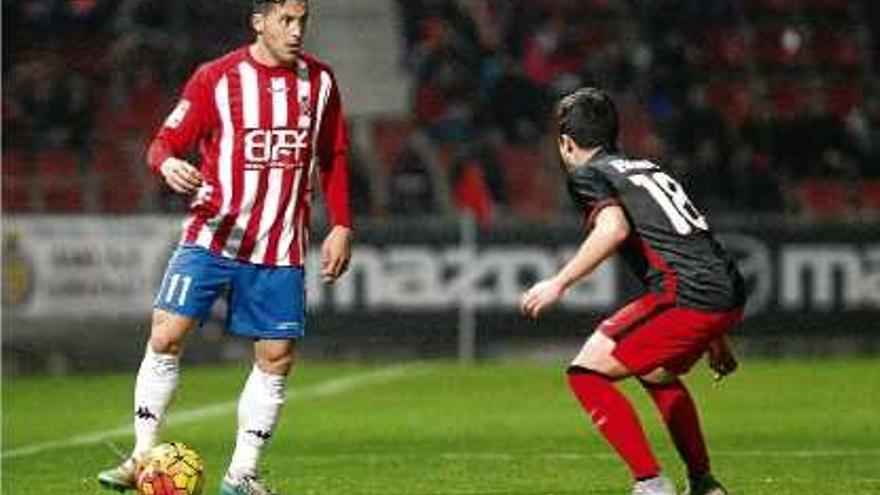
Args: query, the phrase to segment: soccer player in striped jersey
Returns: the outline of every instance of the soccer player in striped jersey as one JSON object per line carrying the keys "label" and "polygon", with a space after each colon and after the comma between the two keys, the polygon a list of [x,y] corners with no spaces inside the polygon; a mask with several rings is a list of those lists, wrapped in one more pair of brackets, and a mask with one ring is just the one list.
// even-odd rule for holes
{"label": "soccer player in striped jersey", "polygon": [[[305,307],[303,266],[308,244],[312,192],[316,181],[320,183],[332,226],[321,248],[321,276],[329,284],[345,273],[350,258],[352,237],[347,154],[348,143],[338,87],[331,68],[304,52],[302,46],[309,13],[309,0],[254,0],[251,21],[257,40],[199,67],[187,82],[180,100],[151,143],[147,156],[150,167],[175,192],[193,197],[178,248],[172,256],[154,304],[151,334],[135,385],[134,426],[136,441],[131,457],[119,466],[98,474],[101,485],[118,490],[134,489],[136,460],[158,443],[159,429],[178,384],[180,354],[185,335],[208,316],[210,308],[221,293],[228,293],[228,331],[254,341],[254,365],[239,400],[236,446],[219,492],[224,495],[263,495],[272,493],[258,473],[258,458],[274,430],[285,399],[286,378],[292,366],[297,339],[303,337]],[[189,164],[183,157],[197,147],[202,155],[199,165]]]}
{"label": "soccer player in striped jersey", "polygon": [[678,376],[686,373],[703,354],[708,353],[710,365],[719,377],[732,372],[737,364],[725,341],[726,332],[741,320],[745,299],[744,282],[735,264],[716,241],[704,216],[692,203],[679,182],[657,164],[644,160],[629,159],[617,153],[618,119],[614,103],[603,91],[586,87],[564,98],[558,106],[559,147],[573,201],[582,209],[589,232],[575,256],[553,277],[538,283],[524,294],[520,305],[524,315],[536,319],[543,310],[558,301],[570,286],[587,275],[615,251],[645,286],[646,292],[600,324],[567,370],[571,389],[598,429],[626,463],[635,479],[632,495],[676,495],[675,487],[662,474],[634,409],[614,383],[635,375],[654,401],[688,470],[688,495],[726,495],[726,491],[713,476],[694,401]]}

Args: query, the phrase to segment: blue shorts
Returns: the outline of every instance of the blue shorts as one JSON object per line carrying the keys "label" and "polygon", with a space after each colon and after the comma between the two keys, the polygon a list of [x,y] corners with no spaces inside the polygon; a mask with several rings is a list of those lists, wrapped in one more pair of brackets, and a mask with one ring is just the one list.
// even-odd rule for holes
{"label": "blue shorts", "polygon": [[154,303],[154,307],[188,317],[206,320],[215,301],[222,292],[227,289],[228,312],[226,326],[229,331],[240,336],[261,339],[297,339],[304,335],[305,317],[304,270],[300,267],[274,267],[251,264],[221,257],[201,247],[181,244],[176,250],[169,263],[160,288]]}

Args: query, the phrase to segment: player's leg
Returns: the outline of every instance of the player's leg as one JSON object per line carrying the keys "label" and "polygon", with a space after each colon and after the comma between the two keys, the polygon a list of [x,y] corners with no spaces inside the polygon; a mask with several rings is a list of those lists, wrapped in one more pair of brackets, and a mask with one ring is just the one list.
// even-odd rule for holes
{"label": "player's leg", "polygon": [[220,292],[229,283],[229,274],[222,259],[202,248],[190,246],[181,246],[176,251],[169,264],[155,300],[150,338],[137,378],[135,389],[135,424],[136,442],[133,452],[135,457],[143,454],[158,443],[159,431],[166,412],[174,397],[179,379],[179,365],[185,335],[208,316],[210,309]]}
{"label": "player's leg", "polygon": [[700,480],[711,479],[709,456],[700,423],[696,405],[689,391],[681,379],[675,375],[660,369],[639,378],[641,383],[654,402],[681,458],[686,465],[690,487],[699,484]]}
{"label": "player's leg", "polygon": [[130,457],[117,467],[99,473],[98,478],[102,486],[120,491],[134,488],[137,459],[141,458],[147,451],[158,443],[159,430],[166,411],[174,396],[179,380],[179,360],[184,336],[196,324],[194,319],[172,314],[160,309],[155,309],[153,313],[151,335],[146,347],[145,355],[138,370],[135,387],[135,412],[134,418],[135,446]]}
{"label": "player's leg", "polygon": [[668,480],[660,475],[660,467],[651,449],[636,411],[626,397],[619,391],[614,382],[632,375],[629,370],[612,355],[617,343],[598,329],[587,341],[568,369],[568,381],[572,391],[601,434],[628,466],[635,481],[634,494],[674,495],[675,491]]}
{"label": "player's leg", "polygon": [[273,268],[242,266],[237,271],[230,300],[230,315],[229,328],[238,335],[255,339],[255,362],[239,399],[236,445],[228,470],[220,485],[221,495],[266,495],[271,494],[259,475],[259,460],[275,430],[285,400],[286,380],[293,365],[297,340],[304,335],[305,308],[304,275],[301,268]]}
{"label": "player's leg", "polygon": [[179,381],[180,368],[179,364],[185,335],[196,326],[197,320],[193,318],[174,314],[159,308],[153,310],[151,335],[137,375],[135,387],[135,412],[134,425],[136,442],[132,453],[134,457],[141,456],[158,443],[159,430],[166,412],[174,397]]}
{"label": "player's leg", "polygon": [[[688,486],[690,495],[722,495],[726,493],[721,485],[711,476],[708,450],[700,424],[695,402],[679,375],[686,374],[704,353],[706,345],[729,327],[732,317],[724,314],[707,313],[681,308],[673,308],[656,317],[652,323],[634,333],[615,351],[615,355],[635,369],[643,372],[639,378],[643,386],[652,398],[688,471]],[[649,354],[638,349],[652,349]],[[658,362],[663,366],[658,368],[654,366]]]}
{"label": "player's leg", "polygon": [[286,379],[293,365],[296,344],[294,340],[259,340],[254,344],[255,352],[255,363],[242,391],[238,407],[238,427],[235,451],[232,456],[225,478],[237,484],[242,482],[251,483],[259,483],[258,468],[260,456],[274,432],[286,397]]}
{"label": "player's leg", "polygon": [[154,304],[150,336],[136,379],[134,398],[134,420],[135,444],[131,456],[117,467],[99,473],[98,479],[102,486],[120,491],[134,488],[134,476],[137,460],[158,443],[160,429],[166,412],[174,397],[179,380],[179,363],[185,335],[205,317],[224,282],[222,270],[209,252],[197,248],[181,247],[175,253],[171,260]]}

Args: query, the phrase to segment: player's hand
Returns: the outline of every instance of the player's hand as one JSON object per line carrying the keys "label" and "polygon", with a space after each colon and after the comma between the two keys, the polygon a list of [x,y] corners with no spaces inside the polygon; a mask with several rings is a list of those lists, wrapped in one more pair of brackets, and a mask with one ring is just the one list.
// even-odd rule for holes
{"label": "player's hand", "polygon": [[710,368],[713,372],[714,381],[719,381],[726,376],[734,372],[738,368],[738,363],[731,349],[728,340],[723,336],[710,343],[707,351],[708,363]]}
{"label": "player's hand", "polygon": [[351,246],[353,237],[353,233],[351,229],[343,226],[335,226],[328,235],[324,241],[321,248],[321,271],[322,281],[328,284],[332,283],[342,275],[347,270],[351,257]]}
{"label": "player's hand", "polygon": [[203,179],[202,175],[197,168],[185,161],[174,157],[170,157],[161,164],[160,171],[169,187],[176,192],[182,194],[192,194],[201,186]]}
{"label": "player's hand", "polygon": [[522,295],[520,308],[523,315],[530,318],[537,319],[543,310],[560,300],[565,291],[565,289],[561,283],[554,278],[542,281],[534,285]]}

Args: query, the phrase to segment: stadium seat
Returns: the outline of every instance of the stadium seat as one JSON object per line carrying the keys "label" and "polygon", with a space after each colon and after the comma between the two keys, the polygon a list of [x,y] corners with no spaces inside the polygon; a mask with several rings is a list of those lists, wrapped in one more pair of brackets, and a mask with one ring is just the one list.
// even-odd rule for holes
{"label": "stadium seat", "polygon": [[730,80],[726,81],[714,81],[708,84],[708,99],[714,106],[721,110],[722,114],[732,127],[738,128],[743,122],[747,116],[752,97],[746,82],[741,80]]}
{"label": "stadium seat", "polygon": [[812,90],[804,84],[793,79],[780,79],[773,82],[770,87],[769,96],[775,107],[780,120],[792,120],[796,115],[809,106],[812,96]]}
{"label": "stadium seat", "polygon": [[174,105],[170,98],[160,84],[152,79],[157,76],[149,75],[138,80],[128,93],[126,111],[117,117],[117,125],[132,133],[150,133],[154,131]]}
{"label": "stadium seat", "polygon": [[861,61],[859,43],[852,33],[838,30],[823,29],[814,33],[811,44],[814,48],[813,53],[815,61],[819,64],[830,68],[849,69],[857,67]]}
{"label": "stadium seat", "polygon": [[555,183],[542,168],[541,158],[538,151],[534,147],[515,145],[499,145],[496,151],[498,158],[504,169],[506,186],[511,210],[520,216],[532,220],[542,220],[552,217],[558,212],[559,204],[558,192],[553,188]]}
{"label": "stadium seat", "polygon": [[25,212],[32,210],[31,194],[29,183],[29,172],[31,165],[25,153],[19,150],[11,150],[3,153],[2,168],[2,207],[5,212]]}
{"label": "stadium seat", "polygon": [[829,110],[838,118],[843,119],[847,117],[854,108],[862,104],[864,98],[862,85],[856,82],[845,81],[838,83],[832,83],[826,84],[824,91],[824,96],[825,102]]}
{"label": "stadium seat", "polygon": [[109,177],[99,177],[99,205],[100,211],[110,213],[123,213],[136,211],[140,205],[143,192],[137,180],[129,176],[116,176],[115,178]]}
{"label": "stadium seat", "polygon": [[407,119],[377,119],[372,122],[371,131],[373,138],[373,142],[383,165],[389,173],[397,162],[397,160],[413,130],[413,124]]}
{"label": "stadium seat", "polygon": [[840,218],[849,212],[849,199],[847,189],[844,184],[838,182],[819,179],[807,179],[795,184],[793,189],[795,204],[798,212],[812,218]]}
{"label": "stadium seat", "polygon": [[880,180],[874,179],[875,180],[862,181],[857,188],[857,202],[862,211],[874,215],[880,215]]}
{"label": "stadium seat", "polygon": [[74,150],[57,149],[43,151],[37,156],[36,163],[37,178],[45,211],[53,211],[70,212],[83,210],[84,203],[81,171],[79,167],[79,158]]}
{"label": "stadium seat", "polygon": [[137,147],[132,147],[130,143],[123,140],[116,140],[110,141],[106,140],[96,144],[95,149],[90,161],[90,165],[93,172],[100,175],[137,175],[138,171],[137,168],[141,165],[140,160],[142,154]]}
{"label": "stadium seat", "polygon": [[141,183],[141,176],[136,169],[140,164],[135,154],[129,152],[125,147],[114,141],[102,143],[96,150],[91,161],[91,166],[97,180],[98,188],[99,209],[104,212],[119,213],[135,211],[140,206],[142,198],[145,194],[145,187]]}
{"label": "stadium seat", "polygon": [[748,59],[748,46],[745,38],[734,28],[713,26],[702,29],[691,38],[691,44],[700,54],[700,62],[705,65],[720,67],[731,67],[740,68],[745,66]]}

